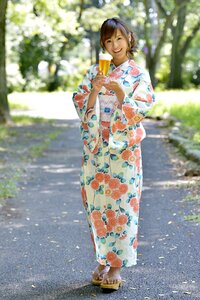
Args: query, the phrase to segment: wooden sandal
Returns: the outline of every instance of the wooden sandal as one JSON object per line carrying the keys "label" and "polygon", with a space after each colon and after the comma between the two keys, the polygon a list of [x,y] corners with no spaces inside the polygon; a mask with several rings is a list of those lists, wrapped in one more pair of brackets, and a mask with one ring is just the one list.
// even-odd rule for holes
{"label": "wooden sandal", "polygon": [[100,272],[98,270],[98,266],[96,270],[96,271],[93,272],[93,276],[95,272],[96,274],[97,272],[97,276],[99,277],[98,279],[92,278],[92,284],[96,286],[100,286],[102,282],[103,276],[103,275],[109,271],[109,267],[108,266],[104,266],[106,267]]}
{"label": "wooden sandal", "polygon": [[118,280],[118,282],[116,283],[111,284],[105,283],[101,283],[100,286],[102,289],[117,290],[122,286],[122,280]]}

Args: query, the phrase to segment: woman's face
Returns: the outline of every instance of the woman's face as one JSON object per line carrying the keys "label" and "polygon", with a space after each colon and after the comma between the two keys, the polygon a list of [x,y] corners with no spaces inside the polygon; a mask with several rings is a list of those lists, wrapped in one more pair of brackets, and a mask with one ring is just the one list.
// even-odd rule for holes
{"label": "woman's face", "polygon": [[126,39],[123,35],[119,29],[117,29],[111,37],[104,42],[105,47],[108,52],[108,53],[112,55],[114,64],[117,66],[121,64],[127,60],[128,58],[127,54],[128,44]]}

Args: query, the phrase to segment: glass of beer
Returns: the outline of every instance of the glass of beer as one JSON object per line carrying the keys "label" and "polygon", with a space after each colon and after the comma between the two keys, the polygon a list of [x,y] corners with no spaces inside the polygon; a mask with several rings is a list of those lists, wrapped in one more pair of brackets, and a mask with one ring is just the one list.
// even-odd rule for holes
{"label": "glass of beer", "polygon": [[106,53],[100,53],[99,56],[99,69],[105,77],[106,76],[107,76],[110,65],[110,64],[112,57],[110,54]]}

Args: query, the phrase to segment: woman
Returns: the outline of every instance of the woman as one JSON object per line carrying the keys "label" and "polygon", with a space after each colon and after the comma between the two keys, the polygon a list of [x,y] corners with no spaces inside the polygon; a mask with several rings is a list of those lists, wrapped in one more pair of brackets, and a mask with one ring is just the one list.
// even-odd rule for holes
{"label": "woman", "polygon": [[134,35],[120,19],[116,18],[106,19],[102,25],[100,33],[100,46],[112,56],[108,77],[104,76],[99,70],[98,65],[91,66],[78,91],[74,93],[73,100],[81,121],[81,135],[83,142],[83,158],[81,174],[81,187],[83,203],[87,213],[87,217],[95,250],[96,257],[99,264],[93,274],[92,280],[93,284],[99,285],[103,288],[118,290],[122,281],[120,275],[121,268],[135,265],[137,259],[139,202],[141,197],[142,181],[141,149],[140,144],[145,135],[145,131],[141,123],[154,102],[154,94],[148,74],[141,69],[133,60],[133,52],[136,47],[136,41]]}

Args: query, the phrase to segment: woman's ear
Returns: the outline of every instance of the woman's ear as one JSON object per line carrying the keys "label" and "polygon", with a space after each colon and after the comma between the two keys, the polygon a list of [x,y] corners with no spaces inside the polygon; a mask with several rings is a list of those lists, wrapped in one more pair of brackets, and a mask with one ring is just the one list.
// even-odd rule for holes
{"label": "woman's ear", "polygon": [[131,42],[131,33],[129,33],[129,42]]}

